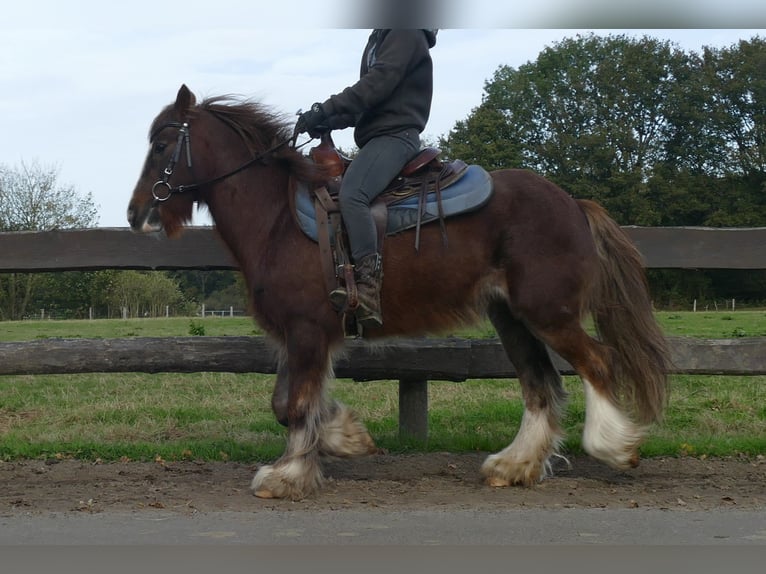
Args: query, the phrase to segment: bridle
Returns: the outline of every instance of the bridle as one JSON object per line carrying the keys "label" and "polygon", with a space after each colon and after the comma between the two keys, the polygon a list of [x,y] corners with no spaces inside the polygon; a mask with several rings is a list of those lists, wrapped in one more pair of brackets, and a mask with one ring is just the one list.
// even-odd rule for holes
{"label": "bridle", "polygon": [[[192,171],[192,162],[190,138],[190,130],[188,122],[171,121],[162,125],[151,133],[150,142],[162,131],[167,128],[178,128],[178,135],[174,149],[167,166],[163,172],[162,178],[152,185],[153,206],[155,207],[161,203],[167,201],[173,195],[195,190],[224,180],[247,169],[286,145],[291,143],[296,150],[310,142],[304,143],[296,147],[297,133],[263,152],[253,157],[238,167],[226,173],[203,182],[198,182],[186,185],[171,186],[169,182],[183,151],[185,150],[187,167]],[[164,189],[164,193],[160,190]]]}
{"label": "bridle", "polygon": [[[192,169],[192,161],[190,145],[190,137],[189,126],[187,122],[168,122],[160,127],[151,134],[150,142],[154,141],[155,136],[165,129],[170,127],[179,128],[178,136],[173,153],[166,168],[164,169],[162,179],[157,181],[152,188],[152,194],[155,205],[165,201],[170,198],[173,193],[182,193],[187,190],[187,186],[178,186],[174,188],[170,186],[169,181],[182,152],[185,146],[187,161],[187,168]],[[164,186],[167,191],[167,195],[158,195],[157,188]]]}

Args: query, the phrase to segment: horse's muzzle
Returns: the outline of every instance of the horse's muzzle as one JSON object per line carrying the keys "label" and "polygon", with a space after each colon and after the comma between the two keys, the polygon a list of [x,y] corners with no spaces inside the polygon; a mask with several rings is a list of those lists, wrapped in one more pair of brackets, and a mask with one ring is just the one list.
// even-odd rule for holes
{"label": "horse's muzzle", "polygon": [[160,216],[158,206],[150,205],[144,208],[138,208],[131,204],[128,208],[127,213],[127,218],[130,226],[133,231],[139,233],[154,233],[162,231],[163,225]]}

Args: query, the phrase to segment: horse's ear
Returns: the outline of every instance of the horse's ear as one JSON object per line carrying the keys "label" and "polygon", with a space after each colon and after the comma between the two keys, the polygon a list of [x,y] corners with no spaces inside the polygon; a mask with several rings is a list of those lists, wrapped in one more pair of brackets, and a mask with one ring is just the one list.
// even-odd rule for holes
{"label": "horse's ear", "polygon": [[174,108],[180,115],[185,115],[190,108],[195,105],[196,99],[194,95],[184,83],[183,83],[178,92]]}

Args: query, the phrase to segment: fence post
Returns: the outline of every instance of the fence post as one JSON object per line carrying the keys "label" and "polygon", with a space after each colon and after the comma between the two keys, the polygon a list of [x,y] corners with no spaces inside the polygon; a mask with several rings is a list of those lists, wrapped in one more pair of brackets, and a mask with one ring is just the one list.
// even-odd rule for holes
{"label": "fence post", "polygon": [[399,384],[399,434],[401,439],[414,439],[419,441],[426,442],[428,435],[428,381],[416,379],[400,379]]}

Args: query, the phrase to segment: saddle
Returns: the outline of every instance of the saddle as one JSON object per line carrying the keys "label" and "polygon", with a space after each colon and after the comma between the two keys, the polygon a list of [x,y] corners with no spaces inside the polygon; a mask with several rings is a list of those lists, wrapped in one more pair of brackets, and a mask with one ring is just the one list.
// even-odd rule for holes
{"label": "saddle", "polygon": [[[389,206],[418,195],[422,208],[429,193],[435,193],[437,204],[439,204],[439,218],[442,225],[442,230],[446,239],[446,231],[443,224],[444,212],[441,203],[441,191],[457,181],[464,175],[468,165],[460,160],[444,163],[437,159],[442,150],[432,147],[426,147],[404,166],[398,175],[375,200],[372,207],[379,203]],[[326,185],[312,191],[320,201],[327,200],[324,190],[334,202],[339,193],[342,176],[348,168],[352,160],[339,152],[335,147],[329,132],[322,135],[320,144],[310,150],[309,157],[316,163],[326,168],[331,177]],[[416,251],[419,247],[419,234],[416,234]],[[422,223],[422,217],[415,222],[418,229]],[[423,208],[418,212],[423,215]]]}
{"label": "saddle", "polygon": [[[441,152],[438,148],[426,147],[408,162],[372,204],[371,211],[378,233],[378,244],[382,256],[385,236],[415,227],[415,252],[419,250],[421,225],[439,220],[443,241],[447,243],[445,219],[449,216],[479,208],[489,200],[492,192],[491,178],[483,168],[460,161],[443,162],[438,158]],[[340,285],[345,286],[349,294],[355,293],[354,274],[338,202],[338,196],[343,175],[352,160],[338,152],[329,132],[322,135],[320,144],[310,150],[309,157],[316,163],[323,166],[330,176],[324,185],[311,189],[299,182],[294,182],[295,191],[291,196],[294,214],[301,230],[319,244],[322,267],[328,293]],[[348,307],[354,309],[353,299]]]}

